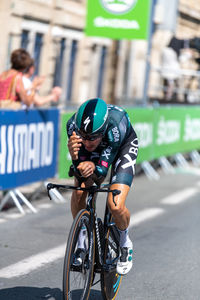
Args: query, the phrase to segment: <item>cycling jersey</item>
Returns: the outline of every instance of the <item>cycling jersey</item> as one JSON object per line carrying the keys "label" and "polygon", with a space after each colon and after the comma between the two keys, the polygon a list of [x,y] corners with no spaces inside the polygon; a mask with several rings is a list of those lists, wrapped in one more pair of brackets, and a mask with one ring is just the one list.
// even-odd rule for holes
{"label": "cycling jersey", "polygon": [[[105,133],[100,144],[98,146],[92,153],[86,150],[83,144],[80,149],[77,160],[72,162],[75,168],[76,168],[80,162],[89,160],[94,162],[96,167],[94,173],[99,177],[106,177],[109,167],[113,164],[113,172],[112,183],[122,183],[126,184],[130,186],[132,182],[134,174],[134,164],[135,166],[138,150],[138,140],[135,132],[131,124],[127,113],[121,108],[117,106],[112,105],[108,105],[108,125]],[[77,132],[75,125],[75,114],[67,121],[67,133],[69,138],[71,136],[73,131]]]}

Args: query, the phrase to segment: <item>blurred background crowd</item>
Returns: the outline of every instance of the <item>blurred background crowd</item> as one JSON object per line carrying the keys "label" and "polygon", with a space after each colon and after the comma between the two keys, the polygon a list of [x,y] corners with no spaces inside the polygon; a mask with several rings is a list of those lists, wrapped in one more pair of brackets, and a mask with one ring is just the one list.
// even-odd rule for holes
{"label": "blurred background crowd", "polygon": [[[147,40],[113,40],[106,38],[89,37],[84,34],[87,0],[0,0],[0,30],[1,34],[0,61],[0,84],[10,76],[17,75],[13,66],[13,51],[21,49],[26,50],[26,55],[30,55],[28,65],[17,70],[27,79],[23,79],[25,92],[21,87],[21,94],[23,105],[31,105],[40,106],[46,104],[57,105],[62,109],[76,106],[86,99],[97,96],[103,98],[109,103],[115,103],[121,105],[144,105],[156,101],[160,103],[183,103],[196,104],[200,102],[199,92],[200,86],[200,0],[151,0],[151,14],[149,28],[149,36]],[[0,96],[5,98],[5,93]],[[31,84],[26,82],[31,80]]]}

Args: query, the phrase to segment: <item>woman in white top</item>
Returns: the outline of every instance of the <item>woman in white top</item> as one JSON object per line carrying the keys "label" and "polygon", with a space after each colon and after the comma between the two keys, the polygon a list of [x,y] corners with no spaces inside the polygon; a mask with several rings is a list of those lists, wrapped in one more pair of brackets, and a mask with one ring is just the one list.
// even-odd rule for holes
{"label": "woman in white top", "polygon": [[[44,76],[36,76],[32,82],[30,78],[34,75],[35,69],[34,64],[34,60],[32,60],[32,62],[28,68],[27,67],[23,74],[23,83],[26,91],[29,96],[33,91],[38,90],[43,82],[44,82],[45,78]],[[53,89],[52,87],[51,93],[45,96],[40,96],[38,92],[35,93],[32,105],[31,107],[39,107],[44,105],[49,104],[52,102],[57,102],[59,99],[62,91],[60,87],[54,87]],[[24,104],[23,107],[26,108],[28,107]]]}

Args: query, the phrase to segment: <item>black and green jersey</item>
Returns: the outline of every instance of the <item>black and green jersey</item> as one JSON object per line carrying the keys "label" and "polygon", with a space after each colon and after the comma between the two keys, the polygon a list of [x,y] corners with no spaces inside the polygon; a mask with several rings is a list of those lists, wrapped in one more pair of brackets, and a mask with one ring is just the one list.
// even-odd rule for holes
{"label": "black and green jersey", "polygon": [[[86,150],[83,143],[79,152],[79,157],[77,161],[73,161],[74,166],[77,167],[80,162],[83,161],[89,160],[94,162],[96,166],[95,172],[97,176],[101,176],[105,177],[111,164],[118,159],[118,155],[128,140],[130,140],[129,137],[132,136],[132,141],[137,140],[137,137],[133,128],[131,124],[127,113],[121,108],[117,106],[112,105],[108,105],[108,125],[106,131],[100,144],[92,153]],[[73,131],[76,131],[75,123],[74,118],[75,120],[75,114],[67,121],[67,133],[69,138],[71,136]],[[137,156],[136,152],[135,159]]]}

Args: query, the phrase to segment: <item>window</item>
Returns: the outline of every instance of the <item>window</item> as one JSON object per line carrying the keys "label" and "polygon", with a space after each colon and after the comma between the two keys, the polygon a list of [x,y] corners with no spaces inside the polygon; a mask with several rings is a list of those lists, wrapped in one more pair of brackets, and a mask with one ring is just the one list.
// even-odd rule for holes
{"label": "window", "polygon": [[64,54],[66,46],[66,42],[65,38],[62,38],[60,42],[60,47],[59,54],[56,58],[56,62],[54,76],[54,81],[53,85],[56,86],[61,86],[62,84],[62,78],[63,62]]}
{"label": "window", "polygon": [[103,80],[104,72],[105,64],[105,60],[107,52],[107,49],[104,45],[101,50],[100,63],[99,73],[97,90],[97,95],[98,97],[102,97],[102,90]]}
{"label": "window", "polygon": [[22,31],[21,40],[21,48],[23,48],[27,50],[29,41],[29,31],[28,30],[24,30]]}
{"label": "window", "polygon": [[67,79],[67,100],[71,100],[72,92],[73,79],[74,71],[75,62],[76,58],[77,50],[77,40],[73,40],[71,46],[70,56],[69,65],[69,69]]}
{"label": "window", "polygon": [[34,52],[35,69],[35,74],[36,76],[39,72],[39,68],[40,60],[41,51],[43,42],[43,34],[39,33],[36,33],[35,39]]}

